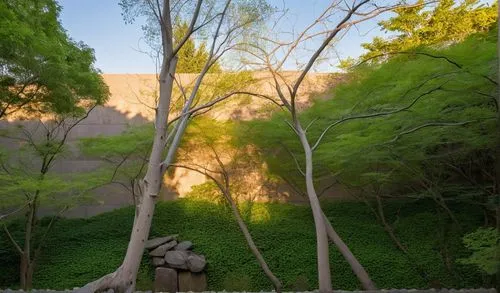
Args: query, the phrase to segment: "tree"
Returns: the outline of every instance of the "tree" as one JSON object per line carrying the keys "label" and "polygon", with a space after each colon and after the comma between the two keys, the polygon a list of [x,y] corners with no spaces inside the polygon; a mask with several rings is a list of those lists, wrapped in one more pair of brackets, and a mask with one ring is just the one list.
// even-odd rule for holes
{"label": "tree", "polygon": [[464,236],[463,240],[466,247],[473,251],[472,255],[467,258],[461,259],[458,261],[464,264],[469,264],[477,266],[489,275],[497,274],[500,266],[497,255],[500,248],[500,237],[495,228],[482,228],[479,228],[475,231]]}
{"label": "tree", "polygon": [[[316,185],[322,181],[334,181],[346,185],[354,195],[367,202],[393,240],[398,237],[384,215],[383,202],[393,198],[410,198],[414,200],[432,200],[445,216],[445,221],[455,222],[454,217],[448,206],[450,202],[473,203],[486,212],[487,225],[492,225],[496,203],[494,169],[495,129],[497,78],[496,56],[497,30],[471,36],[464,41],[441,49],[425,48],[406,54],[400,54],[381,64],[361,64],[349,72],[345,78],[346,82],[337,86],[328,93],[331,99],[315,101],[312,106],[298,114],[300,121],[311,122],[307,134],[316,141],[323,140],[316,150],[313,163],[316,171]],[[274,157],[267,160],[273,172],[288,177],[289,181],[300,180],[303,174],[301,169],[291,175],[290,169],[304,165],[304,158],[294,155],[302,152],[302,147],[290,133],[289,126],[283,124],[284,114],[278,112],[271,120],[250,122],[251,133],[246,138]],[[396,239],[395,244],[405,252],[405,247]],[[292,152],[294,160],[287,161]],[[412,263],[418,264],[418,259]]]}
{"label": "tree", "polygon": [[85,111],[78,102],[83,98],[90,98],[101,104],[105,101],[108,95],[108,90],[97,69],[93,67],[94,58],[93,51],[83,43],[78,43],[71,40],[57,19],[60,11],[58,4],[53,0],[44,0],[36,1],[22,0],[20,1],[3,1],[0,5],[0,25],[2,29],[0,33],[0,119],[12,115],[22,109],[25,114],[31,113],[37,116],[48,113],[66,114]]}
{"label": "tree", "polygon": [[[199,1],[150,1],[122,0],[120,4],[128,21],[139,15],[145,15],[150,22],[146,32],[154,32],[151,36],[159,36],[161,43],[159,54],[162,58],[159,77],[159,95],[156,110],[154,137],[145,176],[138,182],[139,196],[130,240],[123,263],[116,271],[86,285],[78,291],[83,292],[103,291],[110,288],[118,292],[133,292],[139,267],[141,261],[145,243],[148,237],[156,201],[161,188],[163,176],[173,162],[179,144],[191,117],[201,110],[205,110],[217,103],[241,92],[230,92],[204,103],[196,104],[198,91],[205,76],[213,65],[228,51],[232,49],[241,40],[244,30],[252,25],[264,16],[268,7],[263,1]],[[188,91],[181,87],[181,92],[184,98],[182,110],[175,112],[171,108],[173,86],[176,82],[175,76],[178,59],[178,54],[192,35],[203,29],[210,36],[208,57],[197,77],[193,87]],[[188,22],[190,27],[180,41],[175,42],[172,28],[177,16]]]}
{"label": "tree", "polygon": [[[229,206],[236,221],[251,251],[254,255],[262,270],[271,282],[277,292],[281,292],[282,285],[279,279],[274,275],[254,241],[242,217],[236,201],[233,196],[233,191],[241,194],[243,191],[230,180],[233,173],[238,173],[239,169],[244,169],[240,172],[248,172],[248,167],[246,163],[239,163],[240,160],[248,150],[233,148],[230,143],[230,123],[218,123],[213,120],[200,117],[200,123],[192,123],[194,130],[188,128],[185,139],[181,147],[185,156],[180,155],[179,161],[172,165],[173,167],[187,169],[203,175],[210,179],[216,186],[226,202]],[[202,152],[211,154],[211,161],[204,164],[191,160],[189,155],[192,148]]]}
{"label": "tree", "polygon": [[[19,207],[18,212],[26,210],[23,242],[18,242],[11,234],[4,222],[3,230],[20,256],[20,284],[23,289],[30,289],[32,285],[33,272],[45,242],[56,220],[70,207],[87,199],[87,192],[104,183],[98,176],[89,176],[89,174],[71,176],[70,182],[64,175],[52,173],[52,168],[59,157],[63,156],[67,148],[67,140],[71,130],[87,117],[87,115],[80,117],[60,117],[44,122],[35,123],[22,127],[21,134],[14,133],[1,136],[5,139],[10,139],[24,146],[10,152],[6,152],[0,160],[1,167],[0,176],[0,181],[2,185],[0,192],[1,205],[8,208]],[[40,207],[56,209],[56,213],[46,228],[40,229],[38,218]]]}
{"label": "tree", "polygon": [[[3,186],[0,195],[10,201],[2,200],[2,204],[11,206],[17,204],[21,206],[17,211],[26,209],[25,230],[23,249],[15,240],[4,225],[4,230],[20,255],[20,277],[21,287],[25,289],[31,288],[33,270],[44,240],[52,226],[53,220],[35,249],[33,238],[36,232],[38,208],[51,196],[66,192],[76,192],[80,187],[76,181],[72,185],[49,173],[56,160],[64,151],[69,133],[78,123],[82,121],[95,106],[104,104],[109,94],[108,89],[98,71],[93,65],[94,59],[93,51],[84,44],[75,42],[71,40],[58,20],[60,8],[54,0],[42,0],[40,1],[20,1],[0,3],[0,25],[2,29],[0,33],[0,118],[42,118],[50,120],[38,123],[37,128],[23,127],[21,135],[8,133],[4,134],[23,141],[25,147],[19,150],[19,159],[33,158],[33,163],[19,166],[12,156],[2,158],[2,168],[0,176]],[[59,196],[57,202],[63,206],[67,206],[68,202]]]}
{"label": "tree", "polygon": [[[397,3],[391,6],[383,6],[367,1],[356,1],[352,4],[342,3],[334,1],[324,9],[318,18],[301,32],[293,36],[292,40],[274,40],[266,36],[253,44],[248,44],[247,50],[254,60],[253,64],[259,64],[271,73],[278,98],[291,120],[286,122],[300,142],[304,157],[305,171],[297,164],[305,180],[306,191],[312,210],[316,230],[319,292],[328,292],[332,291],[330,268],[328,260],[328,239],[327,230],[335,232],[332,226],[327,224],[326,218],[322,211],[314,183],[313,166],[313,153],[319,146],[324,136],[331,127],[327,127],[314,143],[310,143],[307,132],[316,120],[312,120],[305,128],[299,118],[297,106],[297,97],[298,91],[305,77],[319,59],[320,55],[330,47],[333,40],[339,38],[341,32],[367,19],[371,19],[384,12],[399,8],[404,9],[408,7]],[[315,39],[319,43],[302,67],[297,77],[291,83],[285,78],[282,71],[285,64],[296,55],[309,53],[310,49],[304,43]],[[337,246],[349,262],[353,270],[361,281],[365,289],[373,289],[374,285],[363,268],[352,254],[344,243],[339,243],[340,237],[334,237],[334,241]],[[338,20],[332,20],[336,12],[341,13],[343,17]],[[318,28],[319,24],[325,27]]]}
{"label": "tree", "polygon": [[399,52],[411,50],[423,46],[441,46],[462,41],[468,36],[475,33],[488,31],[497,20],[497,1],[491,7],[484,4],[480,4],[480,0],[463,0],[459,1],[451,0],[439,0],[432,9],[422,5],[413,7],[408,9],[395,9],[396,16],[392,17],[387,20],[379,22],[380,28],[386,32],[396,33],[396,36],[389,38],[375,37],[371,43],[362,44],[362,47],[369,51],[361,56],[361,60],[376,59],[390,55]]}
{"label": "tree", "polygon": [[[209,53],[207,52],[206,43],[202,41],[197,48],[193,39],[189,38],[185,43],[181,50],[179,50],[178,57],[177,73],[197,73],[201,71],[208,58]],[[174,42],[179,43],[183,37],[189,29],[189,25],[186,21],[181,23],[175,23],[173,28]],[[219,62],[215,62],[209,70],[210,74],[216,72],[220,74],[221,70]]]}

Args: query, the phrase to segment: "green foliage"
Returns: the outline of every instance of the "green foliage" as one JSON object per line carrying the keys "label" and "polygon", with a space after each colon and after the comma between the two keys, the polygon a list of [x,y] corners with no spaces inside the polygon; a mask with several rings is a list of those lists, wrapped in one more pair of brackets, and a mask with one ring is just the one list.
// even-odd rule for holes
{"label": "green foliage", "polygon": [[[483,286],[480,272],[471,266],[457,264],[449,273],[439,252],[444,249],[443,244],[454,253],[452,257],[462,257],[468,254],[461,241],[462,234],[456,231],[450,234],[447,242],[436,242],[436,236],[440,229],[436,224],[439,220],[437,215],[427,212],[428,208],[425,203],[395,202],[387,207],[388,218],[392,221],[399,219],[395,229],[412,254],[412,261],[395,248],[383,229],[375,222],[371,213],[363,203],[323,203],[324,211],[338,232],[366,268],[379,288],[427,288],[431,280],[438,280],[443,286],[451,288]],[[209,290],[235,289],[251,291],[270,290],[271,285],[251,253],[228,207],[203,201],[180,200],[171,202],[161,202],[157,206],[150,237],[179,234],[179,238],[194,241],[195,251],[203,254],[207,257]],[[126,250],[134,212],[132,206],[88,219],[62,219],[57,222],[38,262],[34,280],[34,288],[64,289],[82,285],[107,273],[114,271],[121,262]],[[246,203],[239,207],[254,239],[273,271],[283,281],[285,290],[300,288],[310,290],[316,288],[315,238],[310,207],[285,204]],[[0,237],[0,287],[15,287],[17,283],[17,255],[5,237]],[[336,249],[331,247],[331,258],[334,287],[340,289],[358,289],[359,285],[348,265]],[[482,216],[471,206],[460,205],[454,210],[463,223],[467,223],[465,232],[472,231],[479,226]],[[145,253],[139,274],[138,290],[150,290],[154,271]],[[16,221],[9,224],[16,238],[22,238],[22,223]],[[427,273],[427,280],[419,274],[414,264],[415,259]],[[47,221],[42,221],[42,227],[47,226]]]}
{"label": "green foliage", "polygon": [[110,157],[117,156],[126,156],[132,153],[140,154],[148,151],[151,146],[154,130],[151,125],[142,125],[144,126],[131,127],[121,134],[116,136],[103,136],[83,138],[80,141],[80,147],[85,155],[94,156]]}
{"label": "green foliage", "polygon": [[[347,75],[348,82],[335,87],[331,93],[332,99],[315,101],[314,105],[301,113],[299,117],[304,126],[314,121],[308,131],[309,142],[313,145],[328,126],[339,120],[355,116],[388,112],[413,105],[406,110],[391,115],[351,120],[339,124],[329,130],[314,153],[315,179],[319,181],[334,177],[349,186],[382,188],[381,194],[392,195],[429,192],[419,185],[423,180],[431,180],[436,191],[456,198],[478,200],[478,194],[485,195],[478,186],[491,188],[491,182],[478,177],[475,185],[465,180],[453,167],[462,168],[464,163],[472,160],[475,169],[472,174],[464,175],[472,178],[482,168],[490,173],[496,111],[494,100],[497,88],[491,80],[496,80],[496,29],[487,34],[476,35],[459,44],[440,50],[422,49],[420,54],[398,56],[381,65],[362,66]],[[289,153],[294,153],[300,165],[304,165],[301,145],[284,120],[288,118],[282,113],[278,113],[268,120],[258,120],[241,124],[239,139],[241,144],[250,143],[260,147],[271,170],[289,182],[297,182],[300,188],[304,181]]]}
{"label": "green foliage", "polygon": [[58,20],[60,8],[54,0],[31,1],[27,0],[19,1],[1,1],[0,6],[0,73],[0,117],[16,111],[22,108],[31,114],[50,113],[80,115],[88,104],[103,104],[109,96],[108,89],[98,71],[93,65],[95,60],[93,50],[84,44],[71,40]]}
{"label": "green foliage", "polygon": [[[112,177],[118,180],[125,179],[128,185],[131,179],[140,177],[146,170],[144,163],[149,155],[154,135],[154,128],[150,125],[144,125],[129,128],[120,135],[112,136],[101,136],[81,139],[79,146],[85,155],[100,158],[105,158],[109,164],[102,170],[104,176],[111,179]],[[197,155],[205,156],[212,153],[207,145],[217,142],[221,146],[221,138],[224,142],[228,140],[227,134],[232,131],[234,125],[230,122],[219,122],[213,119],[202,116],[197,116],[190,121],[182,140],[177,158],[183,160],[194,160]],[[197,94],[195,101],[198,105],[214,100],[228,93],[236,91],[249,83],[253,82],[252,75],[248,72],[224,72],[205,78]],[[182,98],[174,102],[170,115],[172,119],[178,115],[183,103]],[[211,107],[214,111],[232,101],[226,100]],[[238,100],[242,97],[236,95],[230,98]],[[174,127],[174,123],[169,123],[170,130]],[[189,89],[191,85],[185,85],[185,89]],[[173,91],[180,92],[176,86]],[[194,63],[188,66],[196,66]]]}
{"label": "green foliage", "polygon": [[478,228],[477,230],[464,236],[463,241],[466,247],[473,252],[468,258],[460,259],[459,262],[465,264],[469,264],[477,266],[488,274],[493,275],[498,272],[500,264],[499,260],[500,246],[500,237],[497,230],[494,228]]}
{"label": "green foliage", "polygon": [[[177,73],[200,73],[205,65],[209,57],[209,53],[206,47],[206,43],[204,41],[197,46],[192,38],[189,38],[184,45],[177,55],[178,59],[176,70]],[[182,22],[175,25],[173,29],[174,41],[175,45],[179,43],[185,35],[188,30],[189,26],[187,22]],[[209,70],[210,73],[220,73],[221,71],[220,65],[217,61]]]}
{"label": "green foliage", "polygon": [[[379,37],[374,38],[372,42],[361,45],[369,52],[360,57],[363,61],[381,55],[410,50],[422,46],[440,46],[462,41],[471,34],[488,31],[495,23],[498,19],[497,12],[497,1],[494,5],[488,6],[481,4],[479,0],[441,0],[430,9],[424,5],[420,5],[409,8],[399,9],[395,10],[397,15],[379,23],[383,31],[397,34],[392,38],[386,39]],[[423,4],[423,0],[418,3]]]}
{"label": "green foliage", "polygon": [[216,184],[212,181],[208,181],[208,182],[201,184],[193,186],[191,191],[186,194],[186,197],[190,199],[202,200],[215,203],[221,203],[225,201],[225,200],[221,194],[219,189]]}
{"label": "green foliage", "polygon": [[[226,1],[202,1],[194,31],[186,45],[179,53],[178,72],[199,73],[204,64],[201,60],[206,60],[213,43],[213,39],[222,15],[222,11],[226,10],[219,32],[219,38],[215,41],[214,56],[218,55],[228,48],[224,46],[220,47],[223,37],[232,34],[231,38],[224,40],[230,43],[237,40],[241,40],[248,36],[251,28],[263,24],[271,9],[265,0],[237,0],[229,2],[229,8],[225,9]],[[163,4],[155,5],[150,5],[140,0],[120,0],[119,4],[122,9],[122,14],[126,23],[133,23],[138,18],[144,18],[146,23],[142,26],[146,43],[150,46],[153,56],[157,57],[163,49],[162,44],[162,39],[160,25],[157,17],[161,12]],[[174,46],[184,34],[193,18],[196,7],[198,1],[186,1],[180,5],[171,5],[170,14],[173,28],[172,39]],[[211,71],[219,73],[220,65],[217,61]],[[196,60],[189,60],[192,56]]]}
{"label": "green foliage", "polygon": [[223,284],[223,288],[228,291],[236,292],[241,291],[239,292],[248,290],[248,288],[251,288],[251,281],[249,276],[244,274],[232,274],[230,273],[225,279]]}

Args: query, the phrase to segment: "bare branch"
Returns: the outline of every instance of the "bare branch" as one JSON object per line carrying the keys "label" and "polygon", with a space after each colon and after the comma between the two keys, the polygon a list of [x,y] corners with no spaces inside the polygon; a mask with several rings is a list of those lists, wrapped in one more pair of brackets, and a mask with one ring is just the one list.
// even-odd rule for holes
{"label": "bare branch", "polygon": [[349,11],[345,17],[337,24],[335,28],[330,34],[323,42],[313,55],[312,55],[307,64],[296,81],[293,87],[293,96],[291,97],[292,101],[292,107],[294,107],[295,96],[297,92],[300,85],[309,71],[312,67],[316,60],[332,40],[344,26],[345,22],[346,24],[352,16],[360,7],[369,2],[369,0],[364,0],[355,6],[351,9]]}
{"label": "bare branch", "polygon": [[306,176],[305,173],[302,169],[296,157],[290,149],[285,146],[287,145],[282,144],[282,147],[290,154],[294,161],[296,165],[296,167],[300,174],[305,177]]}
{"label": "bare branch", "polygon": [[398,134],[392,139],[386,143],[391,143],[395,142],[403,136],[413,133],[424,128],[436,126],[444,127],[455,126],[464,126],[468,124],[478,122],[483,120],[487,120],[496,119],[496,117],[491,117],[487,118],[472,120],[460,122],[431,122],[423,124]]}
{"label": "bare branch", "polygon": [[307,132],[308,130],[319,118],[316,118],[312,120],[306,127],[304,131]]}
{"label": "bare branch", "polygon": [[422,98],[433,93],[434,92],[442,89],[443,84],[435,88],[434,88],[423,93],[416,97],[411,103],[406,106],[393,110],[389,111],[374,113],[352,116],[340,119],[326,127],[324,131],[320,135],[311,149],[314,151],[319,145],[326,134],[330,129],[338,125],[347,121],[361,119],[378,117],[385,116],[398,113],[410,109],[414,105]]}
{"label": "bare branch", "polygon": [[[195,8],[193,14],[190,24],[186,33],[184,36],[173,50],[172,54],[173,56],[177,54],[178,52],[184,45],[191,36],[193,34],[195,27],[200,11],[201,6],[203,2],[203,0],[198,0]],[[198,29],[200,28],[199,26]]]}
{"label": "bare branch", "polygon": [[24,253],[20,246],[18,244],[12,236],[9,231],[5,223],[4,223],[3,227],[5,232],[7,235],[9,239],[21,256],[22,255],[24,254]]}

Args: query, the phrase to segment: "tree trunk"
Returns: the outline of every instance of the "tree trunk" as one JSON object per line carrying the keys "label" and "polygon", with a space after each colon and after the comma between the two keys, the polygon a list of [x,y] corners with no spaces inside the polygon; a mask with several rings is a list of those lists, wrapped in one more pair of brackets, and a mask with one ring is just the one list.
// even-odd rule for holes
{"label": "tree trunk", "polygon": [[377,290],[375,285],[364,268],[350,250],[348,246],[347,246],[336,232],[328,219],[323,212],[323,217],[325,222],[327,234],[329,239],[334,243],[339,251],[343,256],[350,266],[352,270],[358,279],[361,283],[364,290]]}
{"label": "tree trunk", "polygon": [[[495,192],[494,205],[495,223],[497,235],[500,235],[500,89],[498,85],[500,84],[500,46],[497,45],[497,87],[496,106],[497,104],[497,117],[496,122],[497,126],[496,133],[495,160]],[[495,286],[498,292],[500,289],[500,249],[496,249],[495,259],[497,263],[497,272],[495,278]],[[497,37],[500,37],[500,23],[497,21]],[[500,13],[500,5],[496,5],[498,6],[498,13]]]}
{"label": "tree trunk", "polygon": [[332,288],[329,258],[329,249],[325,223],[322,210],[314,187],[313,176],[313,172],[312,151],[304,131],[301,126],[299,121],[295,119],[295,127],[305,154],[306,166],[305,176],[306,182],[306,188],[313,215],[316,230],[317,252],[318,279],[319,289],[320,293],[325,293],[332,292]]}
{"label": "tree trunk", "polygon": [[34,227],[36,219],[37,199],[35,194],[35,199],[28,206],[27,217],[25,225],[25,237],[23,251],[21,255],[20,266],[20,285],[23,290],[27,290],[31,289],[32,284],[32,280],[33,270],[31,263],[31,243],[33,232]]}
{"label": "tree trunk", "polygon": [[[142,257],[146,240],[148,239],[157,197],[160,192],[163,176],[165,169],[161,166],[170,164],[171,158],[167,158],[167,162],[163,162],[163,152],[166,146],[168,114],[170,105],[170,99],[172,91],[177,58],[174,57],[168,61],[164,60],[160,77],[160,96],[157,108],[155,127],[155,134],[151,153],[150,154],[147,172],[143,180],[139,182],[140,190],[141,191],[139,205],[136,210],[132,231],[126,254],[123,263],[116,271],[105,276],[80,288],[77,292],[88,293],[109,289],[113,289],[118,293],[124,292],[131,293],[135,291],[136,280]],[[164,69],[168,67],[168,72]],[[175,141],[172,145],[177,145]]]}
{"label": "tree trunk", "polygon": [[250,249],[256,258],[261,268],[272,283],[277,293],[280,293],[282,285],[278,278],[274,275],[268,266],[264,258],[255,244],[251,235],[246,225],[241,216],[237,206],[232,198],[230,193],[224,190],[223,192],[231,207],[232,212],[237,221],[239,227],[245,238]]}
{"label": "tree trunk", "polygon": [[378,217],[380,220],[383,226],[385,231],[387,232],[391,239],[394,243],[401,251],[407,255],[408,255],[408,251],[406,247],[401,243],[399,239],[395,234],[393,229],[392,226],[387,223],[385,215],[380,196],[377,193],[376,196],[377,207]]}
{"label": "tree trunk", "polygon": [[21,254],[20,267],[20,285],[23,290],[28,290],[32,288],[32,274],[33,272],[31,264],[30,266],[30,261],[28,257],[27,257],[23,254],[22,256]]}
{"label": "tree trunk", "polygon": [[417,271],[421,275],[422,279],[428,282],[429,281],[428,276],[424,269],[411,255],[406,247],[401,243],[399,239],[394,232],[394,230],[391,225],[387,222],[381,200],[380,196],[376,193],[375,195],[377,203],[377,208],[376,210],[372,208],[372,210],[375,214],[376,212],[375,217],[380,220],[381,223],[387,233],[398,249],[403,252],[408,259],[412,265],[414,265]]}

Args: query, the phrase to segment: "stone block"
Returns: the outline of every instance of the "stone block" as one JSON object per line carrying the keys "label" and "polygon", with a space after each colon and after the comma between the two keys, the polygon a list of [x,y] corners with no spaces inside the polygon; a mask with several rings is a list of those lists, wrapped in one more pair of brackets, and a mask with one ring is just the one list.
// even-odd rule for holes
{"label": "stone block", "polygon": [[182,250],[186,251],[187,250],[191,250],[193,247],[193,243],[190,241],[183,241],[181,242],[175,246],[174,250]]}
{"label": "stone block", "polygon": [[156,267],[161,266],[165,264],[165,261],[163,257],[153,257],[152,260],[152,265]]}
{"label": "stone block", "polygon": [[183,271],[178,273],[178,286],[179,292],[190,292],[188,291],[197,292],[203,292],[207,291],[207,281],[206,274],[203,272],[199,273],[195,273],[187,271]]}
{"label": "stone block", "polygon": [[171,249],[175,246],[177,245],[177,241],[173,240],[173,241],[168,242],[165,244],[161,245],[154,249],[149,252],[149,255],[153,257],[164,257],[167,251]]}
{"label": "stone block", "polygon": [[155,268],[154,292],[167,292],[174,293],[178,292],[178,275],[175,269],[166,268],[162,267]]}
{"label": "stone block", "polygon": [[190,254],[186,251],[167,251],[165,255],[165,260],[167,265],[173,268],[188,270],[187,262],[187,259],[189,255]]}
{"label": "stone block", "polygon": [[198,255],[194,253],[192,253],[188,256],[187,261],[187,265],[190,271],[193,272],[202,272],[206,265],[206,260],[204,256],[202,255]]}
{"label": "stone block", "polygon": [[150,250],[155,248],[161,245],[171,241],[175,239],[175,235],[173,235],[169,236],[151,239],[145,242],[145,248]]}

